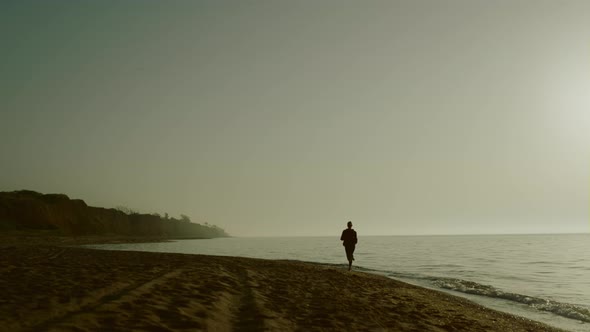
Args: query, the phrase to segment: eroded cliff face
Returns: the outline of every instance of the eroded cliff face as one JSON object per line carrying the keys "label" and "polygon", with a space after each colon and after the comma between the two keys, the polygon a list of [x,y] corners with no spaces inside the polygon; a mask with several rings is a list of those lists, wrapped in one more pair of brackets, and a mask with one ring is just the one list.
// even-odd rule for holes
{"label": "eroded cliff face", "polygon": [[68,235],[86,235],[107,234],[137,236],[193,237],[210,238],[228,236],[223,230],[214,226],[206,226],[174,219],[165,219],[156,215],[144,214],[127,214],[118,210],[88,206],[83,200],[71,199],[67,196],[62,194],[43,194],[25,190],[12,192],[0,192],[0,229],[22,230],[31,229],[56,229]]}

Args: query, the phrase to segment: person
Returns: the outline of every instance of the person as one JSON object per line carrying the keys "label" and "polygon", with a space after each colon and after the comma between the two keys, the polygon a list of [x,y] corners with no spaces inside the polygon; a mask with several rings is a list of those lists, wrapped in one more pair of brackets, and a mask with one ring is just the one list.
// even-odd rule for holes
{"label": "person", "polygon": [[349,271],[351,270],[352,262],[354,259],[353,252],[354,254],[355,247],[358,241],[356,231],[352,229],[352,223],[350,220],[347,224],[347,229],[343,230],[340,241],[343,241],[343,245],[345,248],[346,255],[349,262]]}

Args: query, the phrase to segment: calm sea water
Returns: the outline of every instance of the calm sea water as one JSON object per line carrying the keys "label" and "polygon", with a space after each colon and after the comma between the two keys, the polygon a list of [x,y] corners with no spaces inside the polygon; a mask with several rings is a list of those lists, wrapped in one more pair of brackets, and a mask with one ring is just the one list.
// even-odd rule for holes
{"label": "calm sea water", "polygon": [[[382,275],[423,286],[441,290],[465,297],[489,307],[523,316],[572,331],[590,331],[590,234],[554,235],[487,235],[465,236],[372,236],[360,237],[355,254],[355,264],[357,269]],[[146,251],[251,257],[260,258],[297,260],[342,265],[347,265],[343,248],[339,240],[339,236],[331,237],[238,238],[228,238],[205,240],[184,240],[162,243],[93,245],[97,249]]]}

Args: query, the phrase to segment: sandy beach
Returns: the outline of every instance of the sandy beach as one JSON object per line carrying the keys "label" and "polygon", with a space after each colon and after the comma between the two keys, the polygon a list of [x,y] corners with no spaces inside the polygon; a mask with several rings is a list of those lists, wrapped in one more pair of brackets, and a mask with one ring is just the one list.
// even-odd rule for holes
{"label": "sandy beach", "polygon": [[85,242],[78,240],[55,240],[44,244],[39,240],[25,245],[18,241],[4,241],[0,247],[0,331],[294,331],[560,331],[536,322],[488,309],[464,299],[378,276],[337,267],[297,262],[194,255],[93,250],[59,245],[60,242]]}

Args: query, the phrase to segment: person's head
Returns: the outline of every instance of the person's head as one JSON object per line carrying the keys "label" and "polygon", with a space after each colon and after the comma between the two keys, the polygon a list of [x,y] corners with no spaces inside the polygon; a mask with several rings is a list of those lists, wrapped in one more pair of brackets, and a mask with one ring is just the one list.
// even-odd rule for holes
{"label": "person's head", "polygon": [[353,226],[353,225],[351,221],[348,221],[347,226],[349,229]]}

